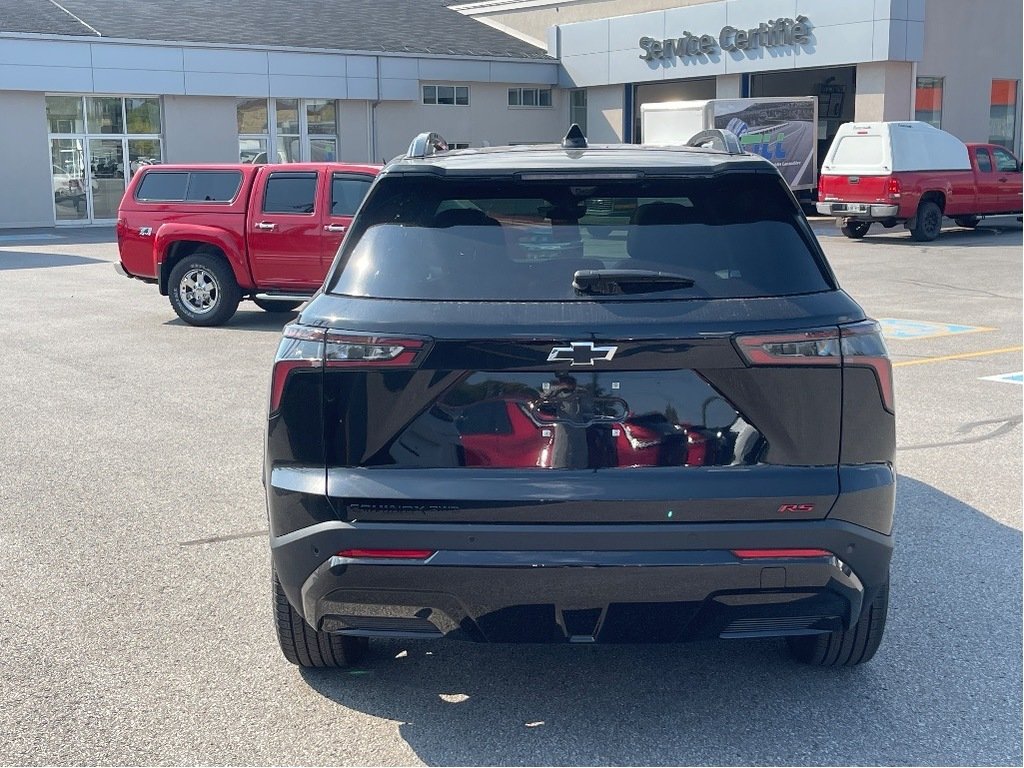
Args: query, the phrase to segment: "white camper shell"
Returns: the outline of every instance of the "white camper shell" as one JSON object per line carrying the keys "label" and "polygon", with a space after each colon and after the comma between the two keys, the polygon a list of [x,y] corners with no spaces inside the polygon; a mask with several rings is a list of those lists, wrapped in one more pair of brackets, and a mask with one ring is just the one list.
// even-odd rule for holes
{"label": "white camper shell", "polygon": [[856,122],[841,125],[826,155],[822,168],[822,174],[834,175],[879,176],[904,171],[971,170],[967,146],[953,135],[920,121],[901,121],[897,122]]}

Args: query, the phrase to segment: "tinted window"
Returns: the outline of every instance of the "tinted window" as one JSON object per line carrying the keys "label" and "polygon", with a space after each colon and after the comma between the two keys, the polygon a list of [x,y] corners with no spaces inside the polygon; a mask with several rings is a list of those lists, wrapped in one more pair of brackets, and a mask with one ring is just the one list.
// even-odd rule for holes
{"label": "tinted window", "polygon": [[228,202],[234,199],[241,184],[242,173],[234,171],[205,171],[201,172],[191,172],[187,195],[187,200],[194,201]]}
{"label": "tinted window", "polygon": [[188,172],[174,172],[156,171],[144,174],[135,194],[135,199],[142,201],[184,201],[189,177]]}
{"label": "tinted window", "polygon": [[978,169],[982,172],[991,172],[992,168],[991,158],[987,149],[978,149],[976,152]]}
{"label": "tinted window", "polygon": [[370,177],[344,176],[335,175],[332,180],[332,215],[345,216],[352,216],[360,205],[372,181]]}
{"label": "tinted window", "polygon": [[[393,298],[451,300],[634,300],[772,296],[815,292],[832,288],[809,231],[781,178],[774,174],[737,173],[719,177],[576,184],[570,181],[546,182],[394,177],[377,182],[345,245],[329,290],[339,294]],[[633,269],[670,272],[694,279],[693,287],[604,296],[580,295],[572,286],[576,270]]]}
{"label": "tinted window", "polygon": [[996,167],[999,172],[1012,172],[1017,170],[1017,160],[1012,154],[1005,150],[997,148],[993,148],[992,152],[995,158]]}
{"label": "tinted window", "polygon": [[286,173],[272,173],[265,188],[263,209],[264,213],[307,214],[313,212],[316,192],[317,178],[315,173]]}

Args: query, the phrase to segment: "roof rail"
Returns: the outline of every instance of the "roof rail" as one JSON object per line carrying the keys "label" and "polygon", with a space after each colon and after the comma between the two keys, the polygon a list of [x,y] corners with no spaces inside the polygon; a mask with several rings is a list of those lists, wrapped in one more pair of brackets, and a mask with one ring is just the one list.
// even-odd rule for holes
{"label": "roof rail", "polygon": [[745,154],[736,135],[730,131],[723,129],[707,129],[694,134],[686,143],[687,147],[709,148],[724,151],[731,155],[740,155]]}
{"label": "roof rail", "polygon": [[416,136],[411,143],[406,154],[406,158],[423,158],[441,152],[446,152],[449,148],[445,139],[437,133],[431,132],[424,132]]}

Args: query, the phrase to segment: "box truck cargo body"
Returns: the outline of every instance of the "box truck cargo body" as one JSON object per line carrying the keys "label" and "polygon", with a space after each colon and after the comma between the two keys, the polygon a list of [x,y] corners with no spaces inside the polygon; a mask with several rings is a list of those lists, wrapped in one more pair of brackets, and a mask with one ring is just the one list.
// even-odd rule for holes
{"label": "box truck cargo body", "polygon": [[793,190],[813,190],[817,186],[817,97],[775,97],[765,98],[721,99],[641,104],[642,143],[650,145],[666,145],[683,144],[698,131],[713,128],[727,129],[736,134],[745,150],[763,156],[775,165]]}

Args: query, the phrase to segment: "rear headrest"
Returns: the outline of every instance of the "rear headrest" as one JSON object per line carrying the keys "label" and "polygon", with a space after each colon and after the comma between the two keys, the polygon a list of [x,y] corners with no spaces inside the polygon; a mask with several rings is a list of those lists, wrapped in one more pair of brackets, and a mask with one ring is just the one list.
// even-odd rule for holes
{"label": "rear headrest", "polygon": [[691,223],[692,219],[691,209],[678,203],[656,202],[642,205],[636,208],[631,218],[631,223],[638,225],[665,225]]}
{"label": "rear headrest", "polygon": [[498,221],[477,208],[452,208],[442,211],[434,216],[433,226],[437,228],[444,228],[456,226],[501,226]]}

